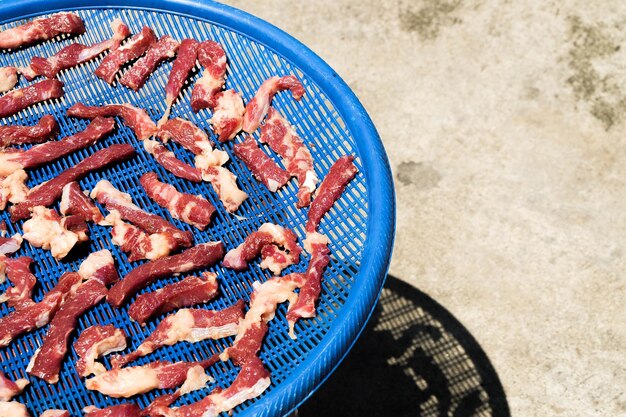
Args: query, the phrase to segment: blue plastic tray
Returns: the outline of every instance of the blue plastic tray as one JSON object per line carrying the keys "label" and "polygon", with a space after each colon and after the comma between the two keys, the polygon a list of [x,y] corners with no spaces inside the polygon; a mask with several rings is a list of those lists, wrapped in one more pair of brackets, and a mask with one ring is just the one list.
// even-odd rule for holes
{"label": "blue plastic tray", "polygon": [[[247,102],[265,79],[273,75],[297,74],[308,92],[300,102],[295,102],[288,93],[278,94],[272,103],[291,121],[312,151],[319,177],[323,179],[334,159],[345,154],[355,154],[359,174],[322,222],[320,230],[331,238],[332,259],[326,273],[316,319],[301,320],[296,327],[297,341],[287,337],[286,306],[280,306],[260,355],[272,375],[272,385],[263,395],[234,409],[237,415],[271,416],[286,415],[305,399],[326,379],[346,354],[365,325],[380,293],[389,263],[395,224],[394,195],[391,174],[383,147],[370,118],[349,88],[329,66],[298,41],[271,25],[239,10],[211,2],[134,0],[82,1],[77,9],[75,2],[62,0],[1,1],[0,6],[2,29],[39,16],[63,10],[77,11],[85,21],[88,32],[74,40],[53,41],[0,56],[0,65],[26,65],[32,55],[48,56],[74,41],[90,44],[110,37],[109,21],[118,16],[136,33],[144,24],[152,27],[159,36],[169,34],[176,38],[214,39],[224,45],[229,61],[227,87],[240,91]],[[293,228],[302,240],[307,211],[295,208],[297,186],[294,181],[274,195],[252,177],[245,165],[233,157],[232,143],[217,146],[231,154],[230,168],[238,177],[239,184],[250,196],[234,216],[225,212],[208,183],[198,185],[176,178],[157,165],[130,130],[119,123],[117,132],[106,140],[45,167],[30,172],[29,187],[44,182],[101,147],[115,143],[131,143],[139,153],[133,160],[91,175],[81,181],[81,188],[89,190],[103,177],[131,195],[136,203],[169,219],[180,228],[193,231],[196,242],[223,240],[227,249],[237,246],[248,233],[267,220]],[[59,74],[67,92],[62,99],[35,106],[0,122],[32,124],[45,113],[55,114],[65,137],[85,128],[87,121],[65,117],[65,110],[74,103],[98,104],[129,102],[147,109],[153,119],[158,120],[164,112],[164,87],[172,63],[162,65],[137,94],[119,85],[113,88],[93,75],[100,59]],[[48,408],[65,408],[78,417],[86,405],[108,406],[121,402],[87,390],[73,367],[77,356],[70,350],[57,385],[49,385],[35,378],[17,401],[24,402],[35,417]],[[204,233],[171,218],[169,214],[147,198],[137,179],[146,171],[156,171],[160,177],[183,191],[203,194],[219,209],[211,226]],[[90,225],[91,245],[62,262],[54,261],[49,252],[33,248],[26,242],[18,254],[34,257],[34,272],[39,280],[35,300],[39,300],[64,271],[75,270],[89,252],[105,248],[111,249],[122,277],[134,267],[110,240],[110,228]],[[215,266],[222,293],[206,307],[220,309],[250,295],[252,281],[269,278],[256,261],[247,272],[238,273]],[[117,310],[103,302],[81,318],[78,331],[97,323],[113,323],[131,335],[130,344],[133,349],[155,328],[158,318],[143,328],[127,319],[127,306]],[[46,327],[15,340],[9,347],[0,350],[1,369],[12,378],[23,377],[28,361],[46,333]],[[181,343],[158,351],[136,363],[141,364],[157,359],[178,360],[202,359],[232,343],[230,339],[193,344]],[[228,361],[209,368],[217,383],[183,397],[178,404],[200,400],[216,386],[228,386],[239,370]],[[181,116],[210,131],[208,110],[195,115],[189,108],[189,89],[173,108],[172,117]],[[143,406],[167,391],[155,391],[130,399]],[[174,144],[168,146],[182,159],[192,164],[192,155]],[[0,215],[9,225],[10,234],[21,230],[22,222],[10,224],[7,211]],[[285,272],[304,270],[308,262],[307,257]],[[163,279],[145,290],[149,292],[173,281]],[[0,305],[0,316],[9,312],[6,305]],[[28,84],[22,79],[18,87]]]}

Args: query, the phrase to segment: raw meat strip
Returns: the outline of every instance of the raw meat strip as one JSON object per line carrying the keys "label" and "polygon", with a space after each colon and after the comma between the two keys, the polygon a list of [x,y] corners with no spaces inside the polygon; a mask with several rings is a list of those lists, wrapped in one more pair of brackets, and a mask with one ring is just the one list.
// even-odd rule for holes
{"label": "raw meat strip", "polygon": [[353,162],[354,156],[341,156],[331,167],[327,175],[321,183],[319,190],[308,212],[308,219],[305,228],[307,234],[315,232],[322,218],[330,209],[336,200],[340,197],[347,185],[356,175],[358,171]]}
{"label": "raw meat strip", "polygon": [[107,301],[113,306],[118,307],[122,305],[130,296],[134,295],[137,291],[158,279],[175,274],[188,272],[193,270],[210,267],[219,261],[224,256],[224,250],[222,242],[210,242],[197,245],[181,253],[149,262],[141,265],[135,268],[125,276],[125,278],[112,287],[107,297]]}
{"label": "raw meat strip", "polygon": [[192,276],[154,291],[140,295],[131,305],[129,309],[129,316],[134,320],[143,325],[147,320],[156,315],[165,313],[181,307],[185,307],[208,302],[217,294],[218,286],[215,273],[209,272],[204,272],[201,277]]}
{"label": "raw meat strip", "polygon": [[202,174],[200,170],[189,165],[177,158],[173,152],[167,150],[162,144],[157,141],[151,140],[144,140],[144,147],[148,153],[154,156],[155,160],[168,171],[180,178],[186,179],[190,181],[198,183],[202,181]]}
{"label": "raw meat strip", "polygon": [[167,417],[215,417],[224,412],[230,411],[238,405],[248,400],[260,396],[271,384],[270,374],[264,367],[261,361],[258,357],[254,356],[244,363],[238,375],[230,386],[225,389],[218,388],[205,398],[195,403],[176,408],[164,410],[160,410]]}
{"label": "raw meat strip", "polygon": [[[301,250],[297,243],[297,237],[294,232],[281,226],[270,223],[265,223],[259,227],[258,231],[251,233],[242,244],[228,252],[224,258],[223,263],[224,267],[240,271],[248,268],[248,263],[261,253],[263,259],[260,266],[265,269],[269,269],[277,276],[283,269],[298,262]],[[287,251],[269,252],[265,248],[273,245],[281,246]]]}
{"label": "raw meat strip", "polygon": [[[42,379],[51,384],[57,383],[62,363],[67,351],[70,336],[75,329],[77,322],[81,315],[95,305],[106,296],[107,292],[106,286],[119,278],[114,268],[113,259],[107,249],[90,255],[83,263],[95,265],[84,268],[88,270],[95,270],[93,275],[86,280],[63,304],[52,320],[42,345],[34,354],[27,370],[29,374]],[[107,263],[103,264],[102,259],[109,259]],[[101,273],[103,268],[107,273]]]}
{"label": "raw meat strip", "polygon": [[223,87],[225,83],[225,77],[227,64],[225,52],[220,44],[210,40],[199,43],[197,59],[204,68],[202,76],[195,84],[192,92],[191,103],[192,110],[197,113],[200,109],[215,107],[215,96]]}
{"label": "raw meat strip", "polygon": [[124,404],[116,405],[101,409],[91,406],[85,407],[82,411],[86,413],[85,417],[138,417],[142,416],[141,408],[135,404],[126,403],[128,404]]}
{"label": "raw meat strip", "polygon": [[0,401],[0,417],[31,417],[24,405],[15,401],[8,402],[4,402]]}
{"label": "raw meat strip", "polygon": [[23,202],[27,197],[29,190],[25,183],[28,178],[27,173],[23,170],[19,169],[4,178],[0,179],[0,210],[4,210],[8,202],[15,204]]}
{"label": "raw meat strip", "polygon": [[211,358],[200,362],[179,362],[157,361],[141,366],[122,368],[116,368],[105,372],[86,380],[86,385],[87,389],[96,391],[114,398],[118,398],[122,397],[126,398],[136,395],[145,393],[155,389],[165,389],[177,387],[185,381],[188,372],[191,368],[199,365],[205,368],[215,363],[215,359]]}
{"label": "raw meat strip", "polygon": [[32,126],[10,125],[0,127],[0,147],[6,147],[11,145],[15,145],[36,143],[40,143],[53,138],[56,137],[59,131],[57,122],[52,115],[46,115],[41,117],[37,124]]}
{"label": "raw meat strip", "polygon": [[13,49],[30,45],[40,41],[48,40],[62,34],[78,35],[85,32],[85,28],[82,19],[77,15],[73,13],[57,13],[48,17],[38,18],[19,26],[5,30],[0,32],[0,48],[5,49]]}
{"label": "raw meat strip", "polygon": [[235,175],[224,167],[211,165],[211,160],[203,155],[196,156],[196,165],[201,171],[203,180],[211,183],[213,188],[227,211],[232,213],[237,210],[240,206],[249,196],[237,186]]}
{"label": "raw meat strip", "polygon": [[0,347],[6,347],[13,339],[22,334],[44,326],[53,318],[59,307],[65,298],[82,279],[80,275],[73,272],[62,275],[57,284],[52,290],[45,294],[41,302],[34,304],[26,304],[19,306],[12,312],[8,315],[0,318]]}
{"label": "raw meat strip", "polygon": [[138,58],[145,53],[152,44],[157,41],[152,29],[144,26],[141,32],[135,35],[126,43],[110,53],[104,58],[99,66],[95,71],[95,75],[102,79],[106,82],[110,84],[114,81],[116,75],[124,64]]}
{"label": "raw meat strip", "polygon": [[240,143],[234,145],[234,154],[241,159],[251,171],[255,177],[267,187],[271,192],[275,192],[286,184],[289,180],[290,176],[285,170],[281,168],[268,156],[260,149],[255,140],[251,137],[247,137],[244,142]]}
{"label": "raw meat strip", "polygon": [[214,206],[202,196],[179,192],[174,186],[161,182],[153,171],[145,174],[140,178],[140,182],[149,197],[162,207],[167,208],[173,217],[194,226],[202,231],[210,224],[212,215],[215,211]]}
{"label": "raw meat strip", "polygon": [[[0,237],[0,254],[2,256],[16,252],[20,247],[23,240],[22,236],[20,234],[16,234],[9,238],[5,237],[4,236]],[[0,274],[0,282],[3,282],[3,274]]]}
{"label": "raw meat strip", "polygon": [[0,93],[4,93],[10,90],[17,84],[18,78],[18,72],[17,68],[10,66],[6,67],[0,67]]}
{"label": "raw meat strip", "polygon": [[216,105],[210,121],[214,131],[218,136],[219,142],[225,142],[232,139],[242,130],[245,111],[241,95],[234,90],[230,89],[216,94]]}
{"label": "raw meat strip", "polygon": [[120,83],[137,92],[145,83],[150,74],[157,68],[159,64],[166,60],[175,56],[180,44],[169,35],[166,35],[162,37],[147,50],[146,55],[136,61],[134,65],[120,78]]}
{"label": "raw meat strip", "polygon": [[290,327],[290,336],[295,339],[294,327],[296,322],[301,318],[308,318],[315,317],[316,313],[315,304],[321,291],[321,282],[324,271],[330,261],[328,245],[329,241],[325,235],[316,232],[307,236],[305,243],[305,248],[312,254],[306,274],[306,281],[300,290],[297,301],[290,305],[287,315],[287,319]]}
{"label": "raw meat strip", "polygon": [[118,162],[120,162],[134,156],[135,152],[133,146],[126,144],[116,144],[103,149],[99,150],[74,166],[66,170],[49,181],[45,182],[30,190],[25,200],[11,208],[11,219],[15,221],[26,218],[30,215],[32,208],[36,206],[50,206],[61,196],[63,187],[70,182],[79,180],[88,174],[92,172]]}
{"label": "raw meat strip", "polygon": [[75,181],[67,184],[63,187],[60,205],[60,211],[63,216],[72,215],[78,215],[86,222],[90,221],[97,224],[101,223],[105,218],[93,202],[80,188],[79,184]]}
{"label": "raw meat strip", "polygon": [[130,36],[130,29],[119,19],[114,19],[111,23],[111,27],[114,33],[113,38],[88,46],[77,43],[75,43],[65,47],[51,57],[45,58],[36,56],[31,59],[29,68],[21,70],[28,80],[43,74],[46,78],[54,78],[62,71],[76,66],[94,59],[106,50],[114,50],[118,48],[123,40]]}
{"label": "raw meat strip", "polygon": [[267,323],[273,319],[278,305],[287,301],[292,305],[298,298],[295,289],[303,286],[306,280],[305,274],[293,273],[282,277],[271,278],[263,283],[256,281],[252,284],[254,289],[250,299],[250,306],[243,320],[239,322],[236,338],[232,346],[226,349],[219,357],[223,360],[233,359],[238,364],[244,363],[258,352],[267,329]]}
{"label": "raw meat strip", "polygon": [[116,210],[112,210],[110,214],[106,217],[104,224],[109,224],[113,226],[112,233],[112,243],[118,246],[126,253],[130,253],[128,260],[132,262],[143,259],[153,260],[161,258],[168,255],[179,246],[179,245],[170,233],[156,233],[148,234],[138,227],[125,222],[121,218],[120,213]]}
{"label": "raw meat strip", "polygon": [[304,144],[301,138],[298,137],[294,127],[275,109],[271,107],[268,113],[268,117],[265,123],[261,128],[260,142],[268,144],[272,150],[281,156],[287,171],[293,176],[297,177],[299,187],[297,207],[301,208],[309,205],[311,201],[311,196],[319,181],[317,176],[313,167],[313,159],[309,150]]}
{"label": "raw meat strip", "polygon": [[70,224],[66,223],[70,217],[62,217],[53,209],[49,209],[42,206],[37,206],[33,208],[32,217],[23,224],[23,238],[27,240],[32,246],[51,251],[52,256],[56,259],[61,259],[65,257],[77,243],[88,241],[87,228],[84,222],[74,222],[72,218]]}
{"label": "raw meat strip", "polygon": [[17,113],[22,110],[34,104],[48,100],[62,97],[64,93],[63,88],[63,83],[55,79],[53,80],[45,80],[23,88],[11,91],[0,98],[0,117],[7,117]]}
{"label": "raw meat strip", "polygon": [[106,371],[105,367],[100,363],[95,360],[100,357],[126,349],[126,335],[124,331],[112,325],[94,325],[84,330],[74,343],[74,349],[79,357],[76,363],[76,370],[81,377],[102,373]]}
{"label": "raw meat strip", "polygon": [[280,77],[275,76],[268,79],[261,85],[254,97],[246,106],[243,125],[243,130],[248,133],[254,132],[259,126],[269,109],[271,101],[276,93],[282,91],[289,89],[296,100],[300,100],[304,94],[305,90],[300,81],[293,75]]}
{"label": "raw meat strip", "polygon": [[187,247],[191,246],[193,237],[191,232],[186,232],[176,228],[175,226],[163,218],[159,216],[145,211],[133,203],[129,194],[118,191],[108,180],[101,180],[96,184],[91,193],[91,197],[95,199],[101,204],[105,205],[108,211],[117,210],[122,218],[134,224],[140,228],[151,234],[160,233],[170,235],[180,246]]}
{"label": "raw meat strip", "polygon": [[[211,142],[205,132],[190,121],[185,120],[181,118],[175,118],[169,120],[160,126],[157,135],[165,144],[171,139],[196,155],[206,154],[208,155],[214,152]],[[226,162],[228,159],[227,153],[225,159],[220,165]]]}
{"label": "raw meat strip", "polygon": [[108,118],[97,117],[84,130],[73,135],[63,138],[62,140],[36,145],[25,151],[18,151],[12,150],[8,152],[0,152],[0,176],[7,176],[19,169],[29,169],[38,167],[56,160],[75,151],[85,148],[92,145],[109,133],[115,128],[115,120]]}
{"label": "raw meat strip", "polygon": [[18,258],[7,258],[4,260],[6,267],[6,275],[13,286],[6,290],[4,294],[0,295],[0,302],[7,302],[12,306],[16,306],[25,303],[32,303],[32,291],[37,282],[36,277],[30,272],[30,265],[34,260],[26,255]]}
{"label": "raw meat strip", "polygon": [[0,371],[0,401],[6,402],[11,400],[14,397],[20,394],[29,383],[29,381],[25,379],[19,379],[15,381],[15,382],[9,379]]}
{"label": "raw meat strip", "polygon": [[173,63],[171,71],[165,88],[166,96],[166,111],[158,124],[164,123],[169,117],[170,111],[173,104],[179,95],[182,88],[189,75],[196,64],[197,52],[199,43],[193,39],[184,39],[180,45],[177,56]]}
{"label": "raw meat strip", "polygon": [[111,104],[100,106],[88,106],[78,102],[68,109],[66,113],[68,116],[91,119],[98,117],[113,117],[117,116],[122,118],[124,124],[132,129],[139,140],[144,140],[155,134],[157,130],[156,124],[151,119],[145,109],[136,107],[128,103],[122,104]]}
{"label": "raw meat strip", "polygon": [[141,357],[149,354],[164,346],[170,346],[183,341],[193,343],[209,339],[219,339],[237,334],[238,323],[243,317],[244,304],[242,300],[233,305],[221,311],[200,309],[182,309],[173,314],[166,317],[135,351],[123,356],[115,356],[110,360],[114,367],[120,367]]}

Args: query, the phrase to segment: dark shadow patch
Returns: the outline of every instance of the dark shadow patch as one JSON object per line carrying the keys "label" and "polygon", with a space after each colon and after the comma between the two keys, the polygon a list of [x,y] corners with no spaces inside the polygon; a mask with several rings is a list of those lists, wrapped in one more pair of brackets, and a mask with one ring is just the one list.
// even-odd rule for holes
{"label": "dark shadow patch", "polygon": [[504,392],[497,375],[486,355],[476,341],[460,323],[444,308],[422,292],[392,276],[388,276],[380,301],[368,325],[353,349],[338,369],[329,379],[295,414],[299,417],[328,416],[364,416],[375,417],[444,416],[463,417],[484,416],[509,417],[510,413]]}
{"label": "dark shadow patch", "polygon": [[461,6],[461,0],[425,0],[416,3],[422,7],[418,9],[415,5],[402,9],[399,14],[400,28],[407,32],[413,32],[419,34],[421,38],[426,40],[435,39],[438,35],[441,27],[459,23],[462,21],[451,15]]}
{"label": "dark shadow patch", "polygon": [[428,189],[436,187],[441,180],[441,175],[438,171],[434,169],[430,163],[409,161],[410,162],[403,162],[398,165],[396,178],[397,177],[398,181],[404,185],[412,185],[419,189]]}

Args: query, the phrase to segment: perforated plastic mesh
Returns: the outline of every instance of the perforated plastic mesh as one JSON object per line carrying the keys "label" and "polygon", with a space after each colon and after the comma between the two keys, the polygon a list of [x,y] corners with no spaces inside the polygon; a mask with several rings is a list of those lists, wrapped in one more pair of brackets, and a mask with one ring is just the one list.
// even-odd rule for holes
{"label": "perforated plastic mesh", "polygon": [[[344,312],[342,308],[357,278],[368,278],[358,274],[367,237],[368,195],[366,177],[353,136],[325,93],[308,75],[268,48],[237,32],[196,19],[168,13],[140,10],[116,9],[79,10],[88,31],[78,38],[53,41],[15,52],[0,54],[0,65],[26,65],[32,56],[49,56],[74,41],[91,44],[111,37],[109,22],[119,16],[136,34],[144,24],[153,28],[158,36],[169,34],[176,38],[215,39],[223,45],[229,59],[229,68],[226,88],[236,88],[248,102],[262,82],[272,75],[294,74],[304,83],[307,93],[300,102],[294,101],[289,93],[278,94],[272,103],[297,129],[314,156],[317,174],[323,178],[334,161],[341,155],[354,153],[360,173],[321,223],[321,231],[331,238],[332,260],[326,272],[316,318],[300,321],[296,327],[297,341],[287,337],[286,306],[282,305],[272,323],[260,356],[272,375],[272,385],[263,396],[236,408],[235,412],[241,412],[255,402],[268,403],[277,387],[291,375],[321,341],[334,335],[327,334],[334,320]],[[51,178],[96,150],[113,143],[131,143],[139,153],[134,159],[90,175],[80,182],[82,189],[89,190],[102,178],[108,179],[118,188],[131,194],[134,202],[149,211],[163,216],[183,230],[192,230],[196,243],[221,239],[229,250],[242,242],[246,235],[265,222],[272,222],[292,228],[302,241],[307,210],[295,208],[297,185],[294,179],[278,193],[272,193],[253,178],[245,165],[233,156],[232,143],[215,145],[232,156],[227,167],[237,175],[239,186],[250,195],[235,214],[226,213],[209,183],[196,184],[174,177],[157,164],[130,130],[118,120],[118,128],[113,135],[93,146],[40,169],[30,171],[28,185],[33,186]],[[138,94],[120,85],[112,87],[92,74],[101,60],[96,60],[61,73],[59,77],[65,84],[65,96],[61,99],[35,106],[1,121],[2,124],[33,124],[44,114],[52,113],[60,123],[62,137],[84,129],[88,121],[65,117],[65,109],[78,102],[92,105],[129,102],[147,110],[153,120],[158,120],[164,112],[164,87],[172,63],[161,65]],[[50,385],[33,377],[30,386],[16,400],[25,403],[35,416],[49,408],[63,408],[78,416],[86,405],[107,406],[121,402],[86,389],[75,369],[76,353],[70,348],[57,385]],[[35,260],[33,271],[40,281],[35,293],[36,301],[52,288],[63,272],[75,270],[88,253],[105,248],[111,250],[122,277],[140,263],[128,263],[126,255],[110,242],[110,229],[90,224],[91,243],[75,250],[62,262],[55,261],[48,251],[32,248],[26,241],[17,255],[29,255]],[[161,179],[174,185],[178,190],[206,196],[218,209],[211,226],[203,232],[175,219],[147,197],[137,179],[147,171],[155,171]],[[237,273],[218,266],[210,269],[218,274],[221,294],[205,307],[220,309],[242,299],[248,300],[253,280],[267,280],[269,273],[260,269],[256,260],[248,271]],[[117,310],[103,302],[80,318],[77,334],[90,325],[111,323],[125,330],[130,335],[129,348],[136,348],[162,318],[151,321],[143,328],[127,318],[128,304]],[[34,351],[41,344],[47,327],[19,338],[0,351],[3,371],[11,378],[25,377],[24,371]],[[233,343],[231,338],[194,344],[182,343],[162,349],[134,363],[141,364],[156,360],[201,360]],[[180,399],[179,404],[196,401],[208,394],[215,386],[229,386],[239,370],[230,362],[220,362],[208,369],[217,382]],[[171,117],[183,116],[209,132],[209,110],[194,114],[189,107],[190,89],[186,89],[175,106]],[[261,408],[266,415],[285,412],[309,393],[300,391],[295,397],[274,406]],[[167,146],[182,160],[193,164],[192,154],[171,142]],[[131,400],[145,407],[153,398],[166,392],[158,390]],[[21,230],[22,222],[12,225],[7,212],[0,215],[7,223],[11,234]],[[181,278],[175,277],[152,284],[142,292],[152,291]],[[305,270],[309,259],[305,254],[299,265],[289,268],[285,273]],[[369,278],[377,280],[378,288],[367,296],[375,298],[382,283],[382,277]],[[0,305],[0,315],[4,316],[11,310],[5,305]],[[366,321],[368,310],[360,313],[361,326]],[[316,384],[325,376],[310,373]],[[4,23],[2,29],[23,21]],[[389,246],[379,256],[389,256]],[[352,340],[343,340],[344,351]],[[280,163],[268,148],[261,146]],[[0,291],[5,291],[7,284],[1,284]],[[26,86],[23,78],[18,87]]]}

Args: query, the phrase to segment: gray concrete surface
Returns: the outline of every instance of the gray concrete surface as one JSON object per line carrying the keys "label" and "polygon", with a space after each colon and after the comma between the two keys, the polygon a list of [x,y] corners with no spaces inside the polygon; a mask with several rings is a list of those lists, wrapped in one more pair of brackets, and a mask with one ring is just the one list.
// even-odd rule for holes
{"label": "gray concrete surface", "polygon": [[396,181],[398,210],[398,234],[390,273],[429,294],[457,317],[481,344],[498,372],[514,416],[626,416],[626,311],[625,302],[626,242],[626,3],[620,0],[590,1],[433,0],[405,1],[224,1],[269,21],[301,40],[328,62],[353,88],[371,115],[385,143]]}

